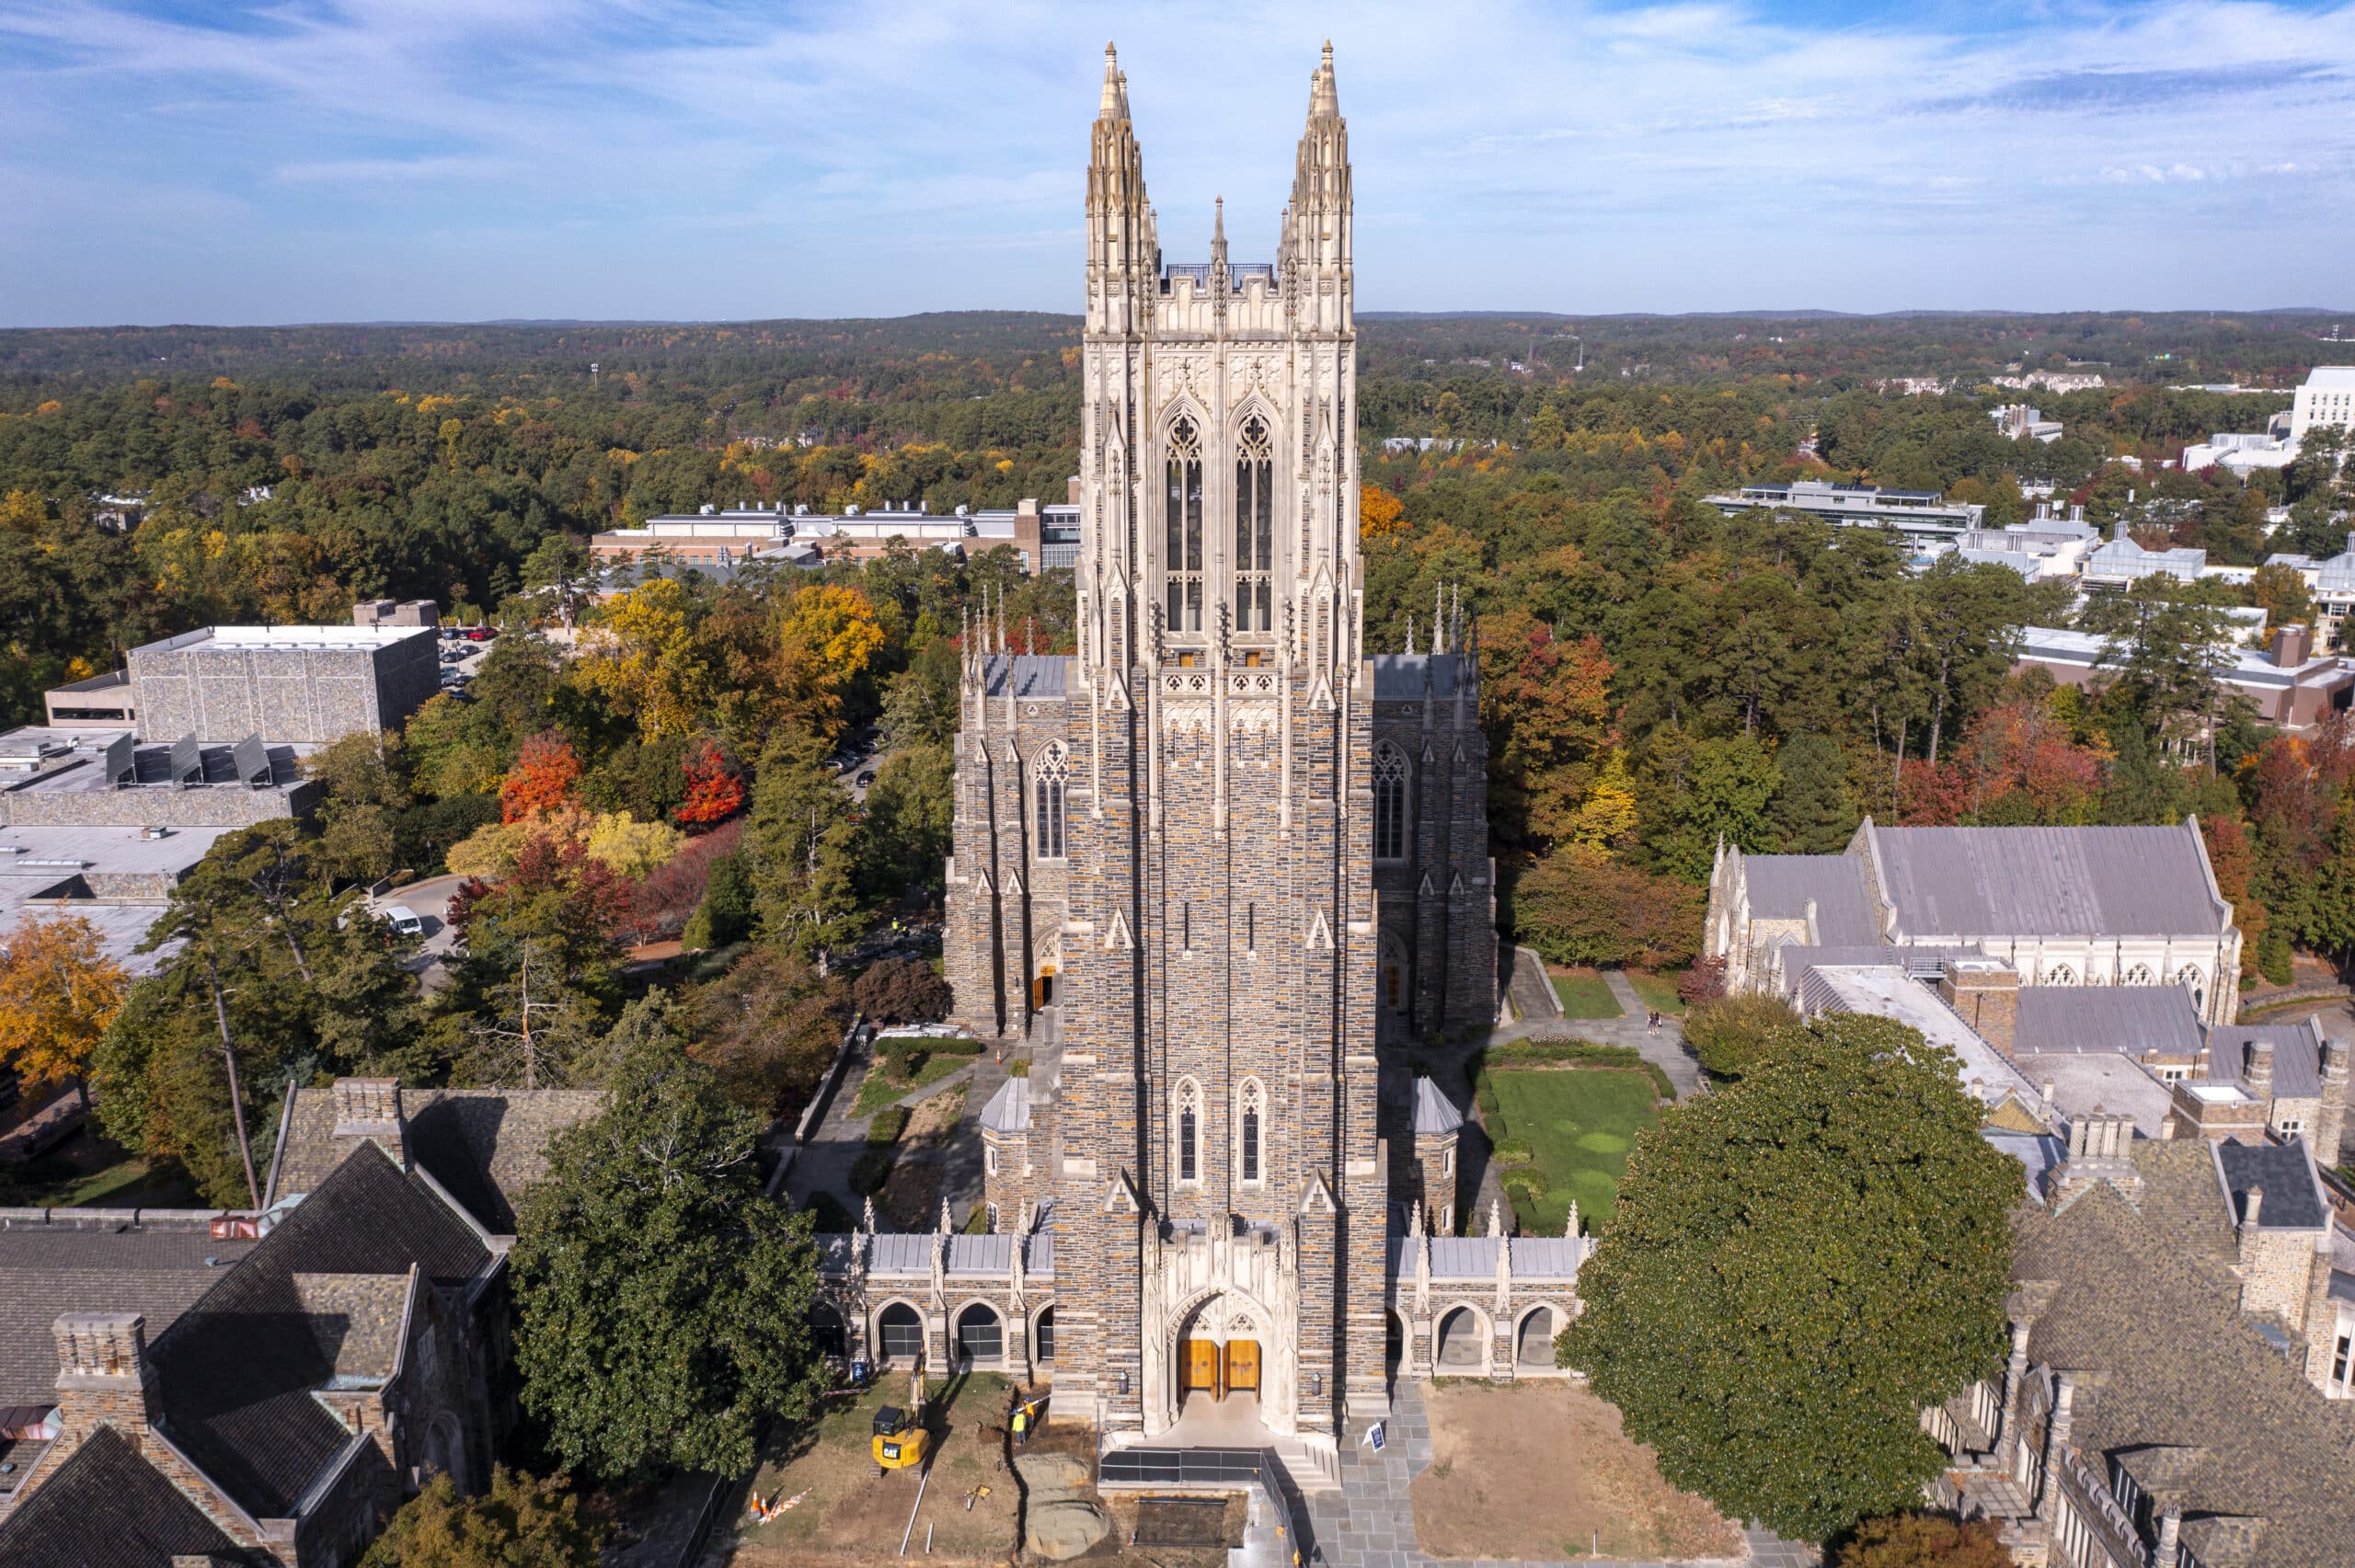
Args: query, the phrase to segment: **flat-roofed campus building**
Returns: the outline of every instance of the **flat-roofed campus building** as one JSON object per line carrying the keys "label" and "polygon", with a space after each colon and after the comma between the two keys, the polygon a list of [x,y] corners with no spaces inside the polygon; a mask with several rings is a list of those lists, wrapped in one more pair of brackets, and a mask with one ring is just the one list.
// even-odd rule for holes
{"label": "flat-roofed campus building", "polygon": [[1912,538],[1947,540],[1982,526],[1986,508],[1977,503],[1947,502],[1941,492],[1905,490],[1820,480],[1800,480],[1745,486],[1738,494],[1708,496],[1706,501],[1729,516],[1747,509],[1796,511],[1838,524],[1884,527]]}
{"label": "flat-roofed campus building", "polygon": [[139,730],[151,738],[193,735],[201,741],[233,741],[258,734],[278,742],[325,744],[355,732],[395,729],[439,690],[437,639],[430,626],[216,626],[131,649],[128,673]]}

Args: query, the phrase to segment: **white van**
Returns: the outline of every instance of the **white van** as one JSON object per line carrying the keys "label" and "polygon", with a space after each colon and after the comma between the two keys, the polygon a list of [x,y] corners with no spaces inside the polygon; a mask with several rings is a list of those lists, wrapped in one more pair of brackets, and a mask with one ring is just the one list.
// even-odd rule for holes
{"label": "white van", "polygon": [[420,937],[426,934],[422,919],[417,912],[403,904],[385,907],[381,915],[400,935]]}

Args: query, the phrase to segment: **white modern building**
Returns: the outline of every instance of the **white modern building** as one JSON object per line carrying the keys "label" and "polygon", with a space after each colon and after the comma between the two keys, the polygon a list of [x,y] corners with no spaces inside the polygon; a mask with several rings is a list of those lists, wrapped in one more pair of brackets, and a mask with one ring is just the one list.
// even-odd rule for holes
{"label": "white modern building", "polygon": [[2289,439],[2294,448],[2310,429],[2326,426],[2346,429],[2355,426],[2355,366],[2315,366],[2304,383],[2295,393],[2291,412]]}

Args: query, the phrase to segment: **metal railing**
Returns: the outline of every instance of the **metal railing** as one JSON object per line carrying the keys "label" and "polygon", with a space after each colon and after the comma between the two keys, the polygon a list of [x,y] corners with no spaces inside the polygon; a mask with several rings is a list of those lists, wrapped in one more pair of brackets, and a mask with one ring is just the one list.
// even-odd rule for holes
{"label": "metal railing", "polygon": [[1295,1506],[1292,1482],[1274,1450],[1257,1448],[1165,1448],[1132,1447],[1106,1449],[1098,1456],[1098,1485],[1155,1486],[1200,1486],[1236,1489],[1256,1485],[1267,1495],[1287,1544],[1287,1556],[1295,1566],[1322,1562],[1307,1528],[1305,1505]]}

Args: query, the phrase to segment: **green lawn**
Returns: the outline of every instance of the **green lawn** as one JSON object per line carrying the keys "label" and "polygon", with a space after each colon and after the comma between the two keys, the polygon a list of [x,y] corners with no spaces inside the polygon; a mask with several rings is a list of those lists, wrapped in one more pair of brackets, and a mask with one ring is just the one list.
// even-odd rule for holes
{"label": "green lawn", "polygon": [[1676,991],[1681,973],[1655,974],[1629,969],[1626,973],[1630,982],[1646,1005],[1671,1016],[1683,1016],[1686,1006]]}
{"label": "green lawn", "polygon": [[1491,1139],[1510,1139],[1528,1144],[1549,1188],[1545,1196],[1532,1204],[1517,1192],[1512,1194],[1523,1233],[1544,1236],[1563,1234],[1569,1199],[1577,1197],[1587,1230],[1599,1230],[1608,1220],[1635,1134],[1657,1120],[1655,1086],[1644,1073],[1613,1069],[1493,1070],[1488,1074],[1499,1108],[1488,1126]]}
{"label": "green lawn", "polygon": [[1622,1011],[1603,978],[1594,970],[1582,968],[1551,978],[1568,1018],[1578,1020],[1609,1019],[1622,1016]]}
{"label": "green lawn", "polygon": [[976,1057],[940,1053],[928,1056],[909,1082],[896,1083],[890,1081],[879,1059],[869,1071],[861,1085],[853,1107],[853,1116],[867,1116],[912,1091],[930,1085],[974,1060]]}

